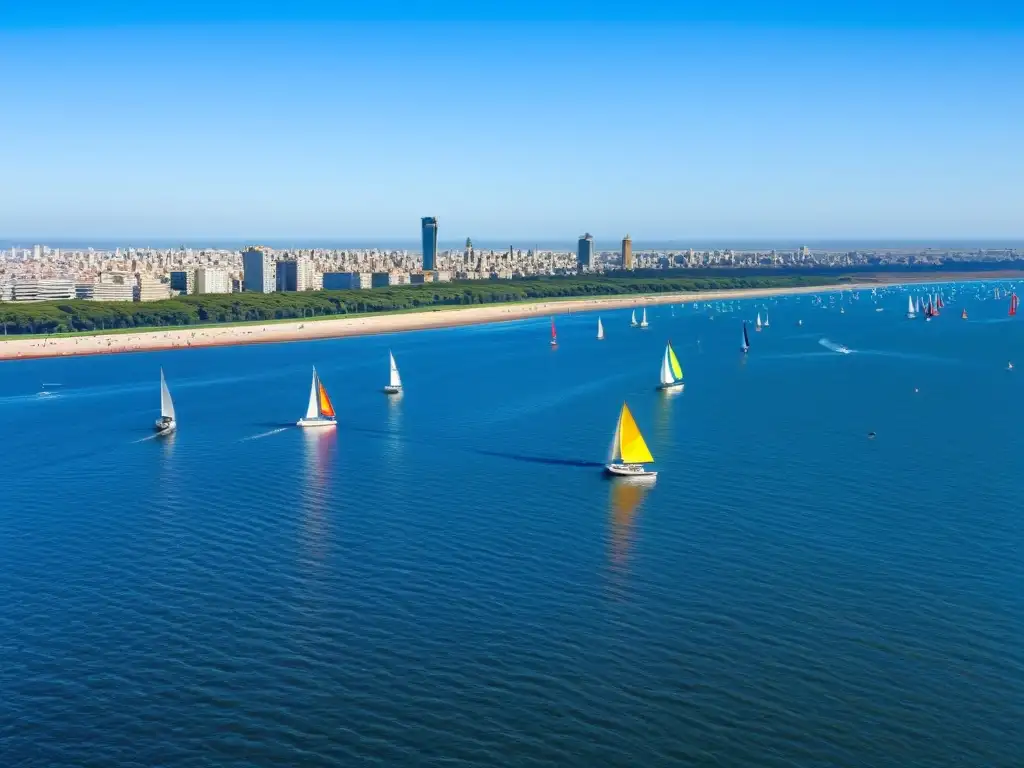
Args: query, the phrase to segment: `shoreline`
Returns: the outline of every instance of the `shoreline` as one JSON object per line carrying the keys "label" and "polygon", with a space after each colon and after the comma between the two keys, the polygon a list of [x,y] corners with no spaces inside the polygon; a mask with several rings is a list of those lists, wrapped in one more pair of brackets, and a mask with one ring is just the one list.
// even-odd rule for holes
{"label": "shoreline", "polygon": [[328,319],[185,328],[163,331],[159,330],[23,339],[9,338],[0,342],[0,361],[187,349],[342,338],[513,321],[541,316],[631,308],[650,305],[745,299],[842,291],[869,290],[880,286],[916,282],[957,282],[976,278],[964,275],[955,280],[945,276],[938,279],[916,280],[905,275],[893,275],[893,281],[871,275],[875,281],[807,286],[672,293],[638,294],[626,296],[586,297],[545,300],[523,304],[491,304],[453,309],[427,309],[415,312],[332,317]]}

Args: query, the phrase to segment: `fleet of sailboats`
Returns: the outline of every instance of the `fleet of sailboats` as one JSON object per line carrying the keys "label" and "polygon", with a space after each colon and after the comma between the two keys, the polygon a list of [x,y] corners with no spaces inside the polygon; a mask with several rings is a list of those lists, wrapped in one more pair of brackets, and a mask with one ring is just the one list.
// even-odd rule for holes
{"label": "fleet of sailboats", "polygon": [[610,475],[639,478],[655,478],[657,471],[648,470],[644,465],[655,461],[626,403],[624,401],[611,444],[609,460],[605,469]]}
{"label": "fleet of sailboats", "polygon": [[660,382],[657,389],[667,391],[677,391],[683,389],[684,385],[682,368],[670,342],[668,342],[664,351],[660,373]]}
{"label": "fleet of sailboats", "polygon": [[399,394],[402,390],[402,382],[396,362],[392,352],[389,349],[389,382],[384,388],[384,392],[388,394]]}
{"label": "fleet of sailboats", "polygon": [[160,368],[160,418],[155,421],[155,428],[158,434],[165,435],[172,433],[176,428],[176,417],[173,403],[162,368]]}
{"label": "fleet of sailboats", "polygon": [[297,426],[307,428],[320,428],[336,426],[335,410],[326,390],[314,366],[308,404],[305,416],[297,421]]}

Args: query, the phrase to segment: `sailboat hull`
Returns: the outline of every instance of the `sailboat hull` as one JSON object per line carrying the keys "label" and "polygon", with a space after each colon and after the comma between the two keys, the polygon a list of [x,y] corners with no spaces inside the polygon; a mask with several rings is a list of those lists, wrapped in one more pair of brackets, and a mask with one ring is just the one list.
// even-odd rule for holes
{"label": "sailboat hull", "polygon": [[383,390],[385,394],[393,395],[400,394],[402,390],[401,386],[395,385],[386,385]]}
{"label": "sailboat hull", "polygon": [[302,418],[296,422],[296,425],[303,428],[327,428],[336,426],[336,422],[334,419],[318,418]]}
{"label": "sailboat hull", "polygon": [[673,392],[674,391],[682,391],[685,385],[684,382],[675,382],[677,383],[665,384],[661,384],[655,388],[659,391]]}
{"label": "sailboat hull", "polygon": [[176,427],[176,421],[172,420],[168,421],[164,421],[163,419],[159,419],[154,423],[154,428],[158,435],[166,435],[175,431]]}
{"label": "sailboat hull", "polygon": [[647,478],[653,479],[657,476],[657,472],[645,469],[643,465],[636,464],[612,463],[605,466],[606,473],[612,476],[618,477]]}

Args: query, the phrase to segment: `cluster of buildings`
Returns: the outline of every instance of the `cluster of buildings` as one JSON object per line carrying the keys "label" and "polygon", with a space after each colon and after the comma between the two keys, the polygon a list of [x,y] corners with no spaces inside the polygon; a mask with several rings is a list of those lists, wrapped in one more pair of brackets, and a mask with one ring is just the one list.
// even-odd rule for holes
{"label": "cluster of buildings", "polygon": [[439,250],[437,217],[421,218],[421,250],[367,248],[353,249],[276,249],[264,246],[238,248],[167,248],[63,249],[37,245],[0,251],[0,301],[33,301],[79,299],[103,301],[154,301],[177,295],[351,289],[358,289],[459,280],[510,279],[521,277],[611,272],[636,269],[739,268],[843,268],[873,266],[931,266],[960,261],[1016,261],[1022,256],[1012,249],[982,249],[964,250],[908,248],[837,251],[801,247],[789,250],[763,249],[647,249],[635,251],[629,234],[624,237],[618,248],[599,250],[591,233],[580,235],[575,250],[529,248],[479,249],[467,237],[464,248]]}

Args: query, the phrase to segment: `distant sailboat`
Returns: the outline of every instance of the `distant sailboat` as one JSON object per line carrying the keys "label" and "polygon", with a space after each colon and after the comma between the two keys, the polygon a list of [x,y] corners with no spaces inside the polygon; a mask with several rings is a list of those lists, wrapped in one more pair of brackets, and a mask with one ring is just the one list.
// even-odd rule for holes
{"label": "distant sailboat", "polygon": [[597,340],[604,340],[605,337],[604,330],[601,320],[599,316],[597,326]]}
{"label": "distant sailboat", "polygon": [[1011,293],[1010,301],[1009,316],[1015,316],[1017,313],[1018,305],[1019,301],[1018,297],[1015,293]]}
{"label": "distant sailboat", "polygon": [[964,308],[961,315],[961,319],[966,320],[968,319],[968,314],[966,308]]}
{"label": "distant sailboat", "polygon": [[645,329],[649,327],[646,312],[646,307],[644,307],[642,311],[642,318],[640,323],[640,327]]}
{"label": "distant sailboat", "polygon": [[605,470],[610,474],[618,476],[654,478],[658,472],[647,470],[643,465],[647,463],[653,463],[653,458],[626,403],[623,404],[611,445],[609,461]]}
{"label": "distant sailboat", "polygon": [[305,416],[297,422],[297,426],[304,427],[336,427],[335,410],[325,388],[314,367],[313,370],[311,387],[307,409]]}
{"label": "distant sailboat", "polygon": [[768,328],[769,326],[769,319],[767,311],[766,310],[765,317],[765,318],[763,326],[764,328]]}
{"label": "distant sailboat", "polygon": [[670,342],[667,344],[664,352],[660,374],[659,390],[681,390],[684,386],[682,369],[678,359],[672,347]]}
{"label": "distant sailboat", "polygon": [[762,322],[761,317],[759,312],[756,318],[755,329],[758,333],[762,331]]}
{"label": "distant sailboat", "polygon": [[388,394],[399,394],[402,390],[402,384],[398,368],[394,357],[389,349],[389,383],[384,388],[384,392]]}
{"label": "distant sailboat", "polygon": [[160,384],[161,416],[155,423],[155,428],[158,434],[166,435],[172,433],[176,428],[176,418],[175,411],[172,399],[168,389],[162,368],[160,370]]}
{"label": "distant sailboat", "polygon": [[920,297],[917,297],[916,302],[916,314],[921,314],[922,312],[922,303]]}
{"label": "distant sailboat", "polygon": [[554,347],[557,346],[557,335],[554,318],[552,316],[551,321],[551,335],[550,346]]}
{"label": "distant sailboat", "polygon": [[908,309],[906,315],[907,319],[915,319],[916,315],[915,309],[912,297],[908,296]]}
{"label": "distant sailboat", "polygon": [[746,322],[744,321],[743,325],[742,350],[744,354],[748,353],[750,345]]}
{"label": "distant sailboat", "polygon": [[636,317],[635,310],[633,310],[631,316],[631,327],[638,327],[639,324]]}
{"label": "distant sailboat", "polygon": [[936,305],[937,309],[941,309],[945,307],[941,294],[937,296],[937,298]]}

